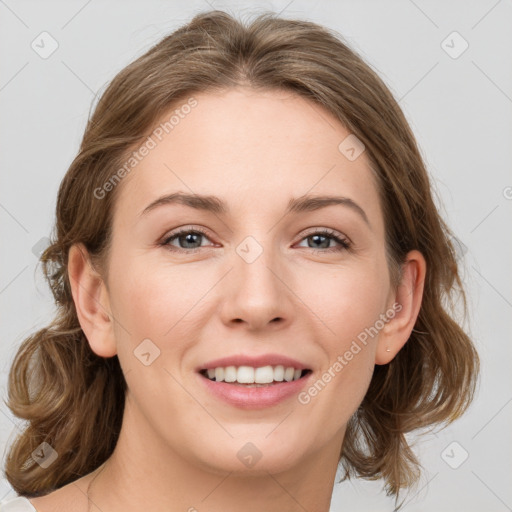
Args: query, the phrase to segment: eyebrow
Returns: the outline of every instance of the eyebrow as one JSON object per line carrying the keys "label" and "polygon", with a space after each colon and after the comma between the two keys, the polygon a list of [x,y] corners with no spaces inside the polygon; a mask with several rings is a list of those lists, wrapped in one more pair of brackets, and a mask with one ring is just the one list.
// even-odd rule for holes
{"label": "eyebrow", "polygon": [[[144,216],[154,209],[163,205],[178,204],[184,205],[195,209],[215,213],[213,214],[225,215],[229,213],[229,209],[226,203],[218,197],[209,195],[190,194],[179,192],[159,197],[148,205],[141,213],[140,216]],[[298,213],[315,211],[333,205],[340,205],[348,207],[360,215],[367,225],[371,225],[365,212],[356,202],[349,198],[338,196],[315,196],[305,195],[305,196],[290,199],[285,214],[292,213]]]}

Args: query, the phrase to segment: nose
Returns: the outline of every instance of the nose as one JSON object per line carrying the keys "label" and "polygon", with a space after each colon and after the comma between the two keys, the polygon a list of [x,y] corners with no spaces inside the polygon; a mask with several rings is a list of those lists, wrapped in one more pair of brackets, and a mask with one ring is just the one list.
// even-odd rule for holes
{"label": "nose", "polygon": [[280,329],[291,323],[293,312],[293,294],[289,287],[285,262],[279,261],[275,251],[265,249],[255,261],[249,262],[237,253],[233,254],[233,266],[223,287],[221,317],[224,324],[231,328],[236,324],[243,325],[246,330],[257,331],[268,329]]}

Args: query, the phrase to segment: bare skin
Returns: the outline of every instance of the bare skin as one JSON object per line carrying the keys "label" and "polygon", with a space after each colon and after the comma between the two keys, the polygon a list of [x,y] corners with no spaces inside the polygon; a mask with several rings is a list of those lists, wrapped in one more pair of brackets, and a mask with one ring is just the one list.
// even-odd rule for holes
{"label": "bare skin", "polygon": [[[350,133],[323,108],[287,91],[263,92],[241,87],[223,93],[195,95],[198,105],[122,180],[114,214],[113,242],[108,264],[108,277],[91,267],[84,247],[77,245],[70,250],[69,273],[80,323],[94,352],[103,357],[118,356],[128,385],[124,421],[117,447],[93,482],[89,506],[84,492],[93,477],[92,473],[48,495],[30,500],[39,512],[195,511],[224,512],[236,511],[328,512],[346,423],[360,404],[370,383],[374,365],[388,363],[407,341],[419,312],[426,268],[424,259],[418,251],[409,252],[399,287],[392,286],[385,254],[385,229],[377,188],[365,154],[350,162],[337,147]],[[248,411],[219,400],[207,391],[196,368],[205,362],[229,355],[279,353],[305,362],[312,371],[309,382],[314,383],[346,353],[363,330],[373,325],[398,303],[400,308],[385,324],[307,404],[295,396],[271,407]],[[227,203],[229,214],[206,212],[181,204],[163,204],[142,215],[143,210],[155,199],[174,192],[215,195]],[[352,199],[361,209],[346,204],[284,214],[290,199],[307,195],[317,196],[334,195]],[[132,352],[145,339],[150,339],[161,354],[147,367]],[[242,464],[237,452],[249,442],[256,446],[262,457],[252,468]],[[235,250],[249,236],[258,242],[250,250],[261,248],[261,255],[250,264]],[[181,227],[202,229],[191,249],[185,234],[160,245]],[[330,237],[311,239],[326,228],[351,246],[347,249]]]}

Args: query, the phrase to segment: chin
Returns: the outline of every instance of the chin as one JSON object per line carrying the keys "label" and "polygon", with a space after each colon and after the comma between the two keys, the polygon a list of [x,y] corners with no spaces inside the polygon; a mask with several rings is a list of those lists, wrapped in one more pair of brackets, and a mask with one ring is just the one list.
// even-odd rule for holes
{"label": "chin", "polygon": [[[300,464],[301,458],[306,455],[301,452],[304,448],[304,443],[285,446],[281,443],[277,443],[269,438],[265,439],[268,434],[269,430],[260,436],[253,436],[251,441],[246,435],[239,439],[234,438],[225,443],[218,442],[199,450],[198,457],[203,465],[210,471],[217,474],[234,473],[238,475],[252,477],[284,472]],[[208,458],[203,456],[208,452]]]}

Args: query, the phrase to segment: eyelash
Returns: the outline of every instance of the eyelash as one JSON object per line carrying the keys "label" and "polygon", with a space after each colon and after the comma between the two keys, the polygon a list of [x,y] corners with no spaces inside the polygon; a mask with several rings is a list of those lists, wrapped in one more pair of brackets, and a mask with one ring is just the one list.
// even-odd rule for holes
{"label": "eyelash", "polygon": [[[336,232],[328,229],[323,229],[309,233],[300,240],[301,242],[310,237],[317,235],[332,239],[339,244],[338,246],[325,249],[308,248],[316,252],[324,253],[339,252],[351,249],[351,243],[348,239],[337,236]],[[200,234],[209,239],[208,234],[202,228],[196,228],[192,229],[188,227],[184,227],[166,237],[159,245],[164,246],[169,250],[176,252],[185,252],[189,254],[192,254],[204,248],[200,247],[191,249],[177,248],[170,245],[170,242],[178,238],[183,235],[190,234]]]}

